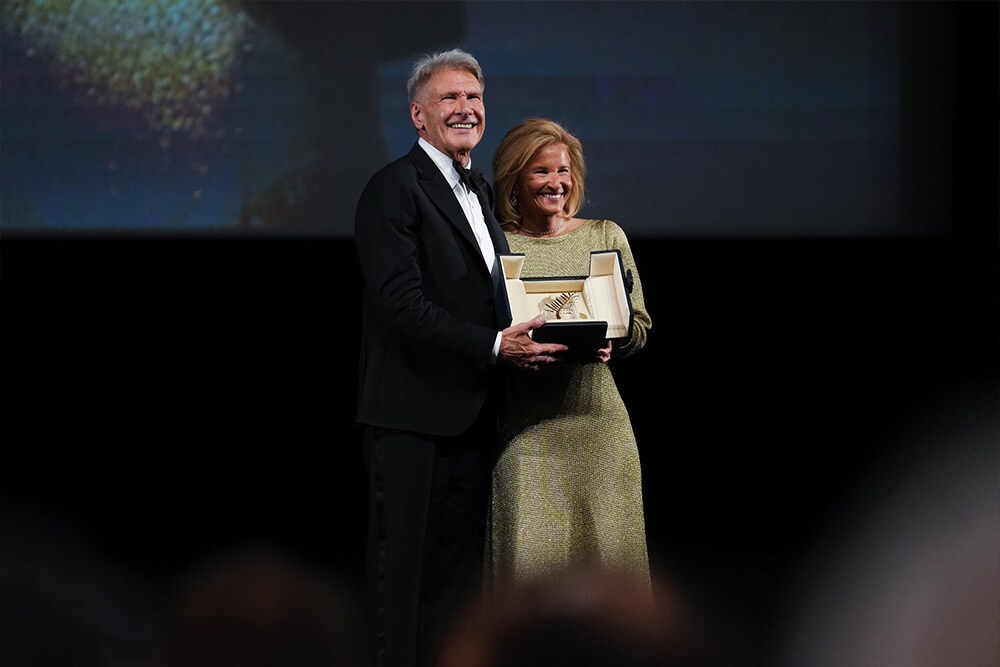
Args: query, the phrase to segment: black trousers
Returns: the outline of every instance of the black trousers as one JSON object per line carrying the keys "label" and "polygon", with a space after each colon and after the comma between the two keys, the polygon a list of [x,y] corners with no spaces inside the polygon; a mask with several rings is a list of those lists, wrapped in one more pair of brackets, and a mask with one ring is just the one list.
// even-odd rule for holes
{"label": "black trousers", "polygon": [[364,448],[369,480],[369,524],[366,557],[373,663],[379,667],[431,666],[441,637],[460,606],[481,590],[483,544],[494,425],[486,409],[471,429],[457,437],[441,437],[369,426],[364,427]]}

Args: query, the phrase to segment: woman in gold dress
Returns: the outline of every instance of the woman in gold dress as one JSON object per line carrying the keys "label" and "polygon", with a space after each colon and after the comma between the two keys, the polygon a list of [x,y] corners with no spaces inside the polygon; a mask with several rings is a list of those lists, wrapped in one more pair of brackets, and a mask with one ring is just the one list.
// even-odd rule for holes
{"label": "woman in gold dress", "polygon": [[521,277],[556,277],[589,275],[591,251],[617,249],[634,280],[632,292],[633,322],[630,338],[607,342],[590,363],[565,362],[533,375],[507,368],[504,409],[493,476],[490,524],[487,541],[488,579],[496,591],[514,582],[584,566],[627,572],[649,581],[649,561],[646,545],[639,456],[630,418],[607,363],[613,355],[625,357],[644,347],[652,321],[645,309],[639,277],[626,235],[616,222],[575,217],[584,200],[584,161],[580,141],[553,121],[532,117],[510,130],[501,141],[493,161],[498,217],[513,252],[525,254]]}

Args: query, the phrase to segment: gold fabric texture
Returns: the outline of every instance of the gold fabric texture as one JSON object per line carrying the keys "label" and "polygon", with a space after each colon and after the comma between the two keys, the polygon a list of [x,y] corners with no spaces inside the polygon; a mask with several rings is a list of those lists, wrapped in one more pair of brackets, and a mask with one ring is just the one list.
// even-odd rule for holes
{"label": "gold fabric texture", "polygon": [[[535,373],[504,366],[505,402],[493,478],[487,549],[487,578],[498,590],[504,583],[584,564],[629,571],[649,581],[649,562],[646,544],[639,455],[629,416],[607,363],[565,363]],[[576,230],[558,237],[538,238],[507,234],[511,252],[526,254],[522,277],[588,276],[591,250],[619,249],[625,270],[632,270],[634,285],[631,295],[634,315],[631,339],[613,351],[613,357],[630,354],[644,347],[652,321],[645,309],[641,286],[627,238],[619,225],[607,220],[589,220]]]}

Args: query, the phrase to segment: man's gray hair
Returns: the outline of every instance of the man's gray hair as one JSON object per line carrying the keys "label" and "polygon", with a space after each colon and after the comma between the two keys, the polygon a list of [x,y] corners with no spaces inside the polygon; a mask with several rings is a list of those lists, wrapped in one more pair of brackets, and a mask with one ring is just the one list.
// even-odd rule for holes
{"label": "man's gray hair", "polygon": [[484,78],[482,70],[476,58],[464,51],[458,48],[447,51],[425,55],[413,64],[411,75],[407,83],[407,90],[409,101],[415,101],[418,94],[431,76],[440,71],[450,69],[464,70],[474,75],[482,87],[484,84]]}

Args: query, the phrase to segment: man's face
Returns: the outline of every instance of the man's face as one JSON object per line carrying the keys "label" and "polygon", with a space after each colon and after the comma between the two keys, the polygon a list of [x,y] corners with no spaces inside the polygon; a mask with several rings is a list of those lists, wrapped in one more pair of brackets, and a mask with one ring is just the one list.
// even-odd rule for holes
{"label": "man's face", "polygon": [[448,69],[435,73],[425,84],[416,101],[410,103],[411,118],[420,136],[441,151],[460,161],[463,165],[467,163],[469,153],[479,143],[485,128],[485,112],[482,87],[474,75],[464,70]]}

